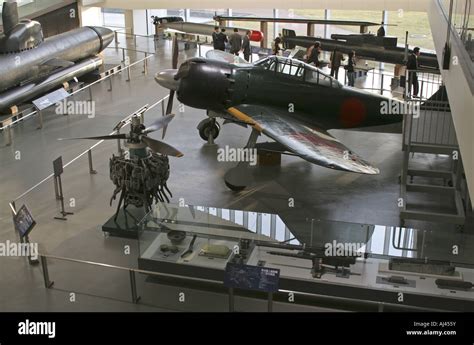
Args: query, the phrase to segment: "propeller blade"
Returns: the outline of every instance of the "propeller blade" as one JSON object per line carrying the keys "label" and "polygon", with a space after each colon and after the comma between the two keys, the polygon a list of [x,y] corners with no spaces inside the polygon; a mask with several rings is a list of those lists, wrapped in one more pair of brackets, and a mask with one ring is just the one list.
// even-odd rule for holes
{"label": "propeller blade", "polygon": [[159,130],[163,128],[169,124],[174,117],[176,115],[172,114],[168,114],[161,118],[160,118],[152,123],[150,126],[145,129],[143,133],[146,134]]}
{"label": "propeller blade", "polygon": [[175,92],[174,90],[170,90],[169,99],[167,105],[166,111],[166,115],[170,114],[172,113],[173,103],[174,96]]}
{"label": "propeller blade", "polygon": [[[172,45],[173,43],[172,50],[172,69],[177,69],[178,64],[178,60],[179,48],[178,43],[177,36],[175,36],[174,35]],[[169,98],[166,110],[166,116],[172,113],[173,104],[175,92],[175,90],[170,90]],[[166,134],[168,124],[165,124],[163,127],[162,139],[164,139]]]}
{"label": "propeller blade", "polygon": [[172,50],[172,67],[173,69],[177,69],[178,61],[178,56],[179,50],[177,37],[175,36],[174,35],[172,45],[173,43]]}
{"label": "propeller blade", "polygon": [[182,157],[183,155],[182,153],[175,148],[163,142],[150,138],[146,136],[142,136],[141,139],[147,146],[155,152],[165,155],[177,157]]}
{"label": "propeller blade", "polygon": [[[174,90],[170,90],[169,98],[167,106],[166,113],[167,115],[164,116],[166,116],[170,114],[172,113],[173,101],[175,93],[175,91]],[[166,134],[167,128],[167,123],[163,128],[162,139],[164,139]]]}
{"label": "propeller blade", "polygon": [[63,140],[80,140],[84,139],[93,140],[102,140],[121,139],[125,139],[127,138],[126,134],[117,134],[115,135],[96,136],[92,137],[86,137],[66,138],[59,138],[58,140],[62,141]]}

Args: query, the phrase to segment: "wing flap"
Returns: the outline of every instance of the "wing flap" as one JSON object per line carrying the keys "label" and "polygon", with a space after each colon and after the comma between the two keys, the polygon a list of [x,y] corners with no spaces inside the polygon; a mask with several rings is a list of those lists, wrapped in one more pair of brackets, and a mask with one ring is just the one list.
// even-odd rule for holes
{"label": "wing flap", "polygon": [[226,110],[234,117],[249,124],[254,128],[284,146],[291,152],[310,162],[327,168],[364,174],[378,174],[379,170],[353,152],[323,129],[301,123],[288,113],[280,108],[254,105],[239,105]]}

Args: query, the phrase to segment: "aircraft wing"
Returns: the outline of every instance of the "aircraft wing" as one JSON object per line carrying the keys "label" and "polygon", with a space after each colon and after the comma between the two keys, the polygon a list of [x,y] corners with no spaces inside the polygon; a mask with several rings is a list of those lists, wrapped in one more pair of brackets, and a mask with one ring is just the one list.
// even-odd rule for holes
{"label": "aircraft wing", "polygon": [[245,104],[233,107],[227,109],[228,113],[237,119],[250,125],[255,129],[281,144],[289,151],[312,163],[332,169],[359,173],[364,174],[378,174],[379,170],[361,158],[328,133],[326,130],[313,126],[309,126],[297,120],[293,117],[285,110],[275,107],[252,105]]}
{"label": "aircraft wing", "polygon": [[206,53],[206,58],[212,60],[216,60],[225,62],[233,64],[251,64],[238,56],[222,51],[218,50],[211,50]]}

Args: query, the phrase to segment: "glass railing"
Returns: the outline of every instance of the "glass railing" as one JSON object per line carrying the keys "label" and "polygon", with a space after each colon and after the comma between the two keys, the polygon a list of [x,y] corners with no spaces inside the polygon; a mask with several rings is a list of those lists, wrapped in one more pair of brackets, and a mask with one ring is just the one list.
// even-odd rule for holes
{"label": "glass railing", "polygon": [[[422,295],[427,299],[421,300],[415,298],[409,303],[410,307],[464,311],[473,309],[474,297],[469,289],[464,289],[474,281],[473,235],[460,232],[439,232],[404,227],[363,224],[306,218],[276,214],[187,205],[157,204],[140,223],[138,268],[144,270],[175,275],[183,279],[209,279],[215,281],[222,281],[229,264],[278,269],[280,273],[280,289],[327,296],[380,303],[397,304],[397,297],[400,293]],[[460,285],[464,290],[455,291]]]}
{"label": "glass railing", "polygon": [[139,239],[140,255],[150,258],[159,250],[159,244],[168,243],[168,233],[184,235],[190,238],[194,235],[214,240],[239,239],[245,238],[258,241],[265,241],[275,244],[301,245],[310,250],[324,250],[328,245],[339,244],[356,246],[359,252],[367,256],[381,259],[400,258],[424,259],[448,261],[458,266],[474,268],[474,257],[469,254],[474,246],[474,235],[461,232],[443,232],[405,227],[355,223],[307,218],[301,219],[287,215],[281,216],[275,214],[199,206],[166,204],[160,203],[155,206],[140,223],[141,232]]}
{"label": "glass railing", "polygon": [[474,41],[473,37],[474,33],[474,1],[470,0],[440,0],[441,7],[445,14],[446,18],[449,18],[450,8],[452,1],[452,26],[457,35],[462,42],[472,61],[474,62]]}

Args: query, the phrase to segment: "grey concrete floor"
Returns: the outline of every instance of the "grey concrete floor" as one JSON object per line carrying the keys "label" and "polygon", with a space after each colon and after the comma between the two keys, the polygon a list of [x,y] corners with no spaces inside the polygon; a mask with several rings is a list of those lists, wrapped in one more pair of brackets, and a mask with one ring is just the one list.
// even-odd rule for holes
{"label": "grey concrete floor", "polygon": [[[184,198],[186,204],[247,210],[279,214],[290,228],[306,228],[311,218],[361,223],[397,226],[400,222],[397,201],[399,194],[398,176],[401,168],[401,136],[396,134],[333,131],[334,135],[355,152],[379,167],[381,174],[376,176],[365,176],[334,171],[316,166],[295,157],[283,156],[281,167],[256,168],[253,172],[257,185],[237,194],[226,188],[223,179],[224,174],[234,164],[218,162],[216,156],[217,147],[244,147],[250,131],[235,125],[224,125],[214,147],[207,145],[199,137],[195,126],[206,116],[204,111],[186,107],[183,113],[178,112],[168,129],[166,142],[180,149],[185,155],[181,158],[170,158],[171,174],[168,184],[173,194],[172,203]],[[49,111],[44,117],[44,129],[36,130],[36,120],[31,119],[14,127],[12,147],[0,146],[0,241],[18,241],[12,225],[8,203],[52,172],[52,161],[61,155],[66,163],[95,143],[86,141],[57,141],[61,137],[101,135],[110,133],[119,120],[146,104],[151,104],[167,95],[167,91],[157,85],[153,79],[155,73],[171,65],[170,43],[165,41],[150,60],[148,76],[142,73],[142,65],[132,69],[132,79],[127,83],[125,74],[113,77],[113,92],[107,92],[108,82],[94,86],[93,92],[96,103],[96,117],[91,119],[80,115],[61,116]],[[8,258],[0,257],[0,311],[151,311],[164,310],[213,311],[226,310],[227,302],[225,295],[188,289],[186,303],[179,303],[177,299],[179,288],[147,283],[142,276],[138,280],[143,303],[136,305],[129,303],[128,274],[121,271],[107,270],[54,260],[50,261],[51,279],[55,281],[54,289],[44,289],[40,266],[30,267],[24,258]],[[59,204],[55,199],[52,181],[48,181],[17,202],[17,207],[23,203],[29,206],[38,224],[31,235],[31,242],[39,242],[42,253],[135,268],[140,250],[137,241],[103,236],[100,227],[116,210],[108,205],[113,189],[108,170],[109,158],[116,150],[116,142],[105,142],[93,150],[95,176],[88,173],[87,155],[66,168],[63,175],[64,193],[67,201],[74,197],[75,207],[66,207],[74,213],[65,221],[53,220],[59,211]],[[244,310],[264,310],[265,303],[243,298],[239,300]],[[444,209],[452,208],[452,201],[441,196],[429,201]],[[324,309],[280,304],[274,310],[320,310]],[[418,227],[432,229],[443,228],[448,236],[456,230],[441,225],[417,223]],[[108,62],[120,60],[121,52],[109,48],[105,53]],[[153,51],[153,44],[142,38],[138,43],[138,49]],[[146,114],[146,124],[161,114],[161,107]],[[195,50],[179,52],[181,61],[196,54]],[[132,62],[144,56],[138,53],[130,54]],[[444,241],[444,237],[432,242],[433,249]],[[70,292],[77,292],[76,302],[70,302]],[[288,207],[288,198],[295,198],[295,207]],[[123,248],[128,245],[132,250],[126,255]],[[88,99],[87,95],[78,95],[75,99]],[[154,133],[153,137],[160,138],[162,133]],[[14,159],[19,152],[22,159]]]}

